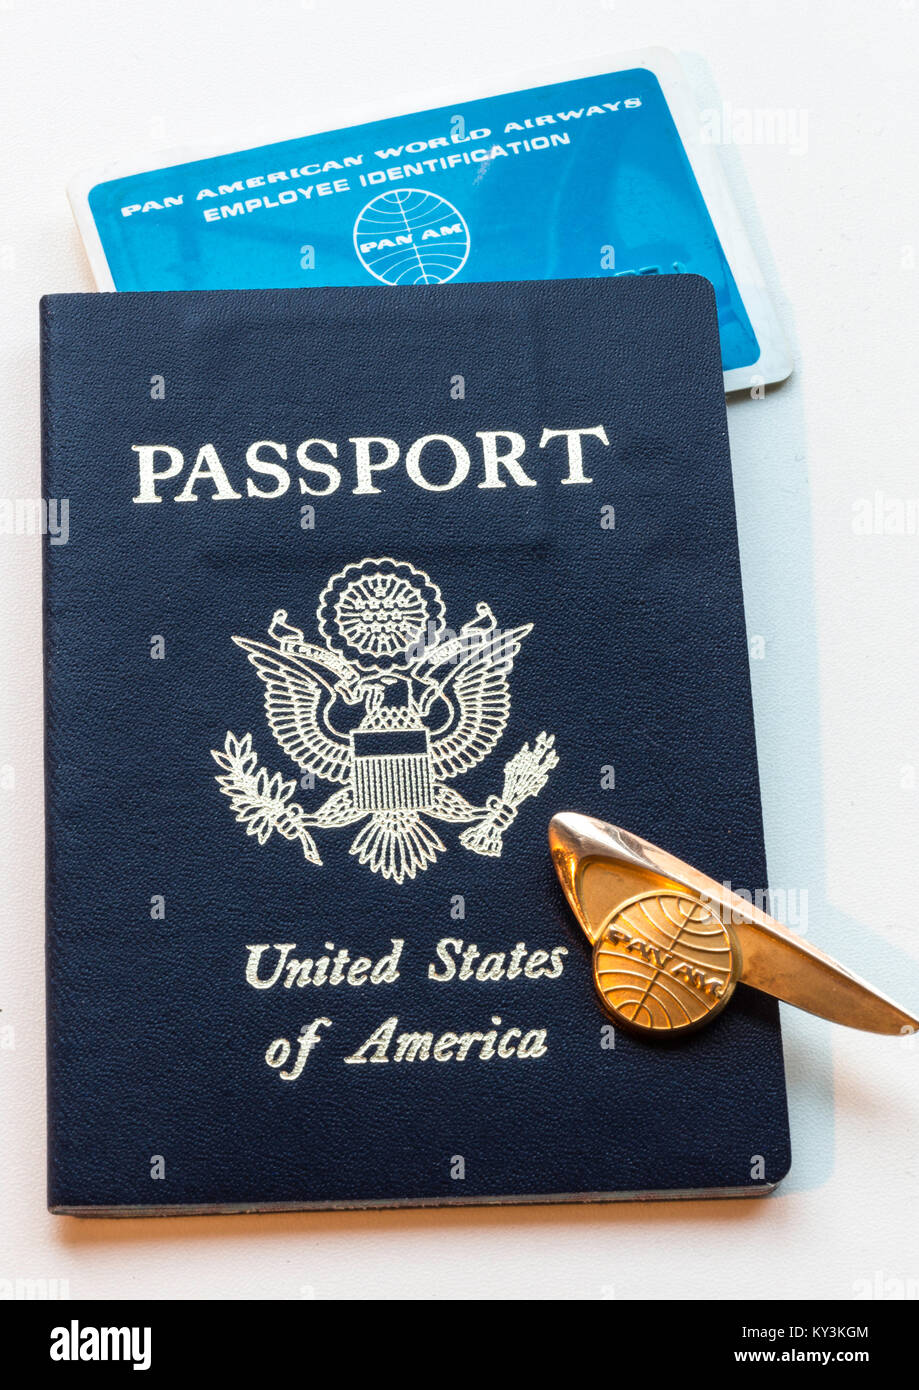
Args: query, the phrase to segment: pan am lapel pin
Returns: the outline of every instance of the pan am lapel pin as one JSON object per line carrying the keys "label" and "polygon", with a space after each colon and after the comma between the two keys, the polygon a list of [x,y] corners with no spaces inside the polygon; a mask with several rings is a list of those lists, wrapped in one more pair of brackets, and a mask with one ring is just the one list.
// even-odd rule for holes
{"label": "pan am lapel pin", "polygon": [[696,1029],[711,1021],[727,1004],[738,981],[826,1019],[866,1031],[892,1034],[917,1032],[919,1021],[754,905],[667,852],[622,829],[584,815],[566,812],[553,817],[548,830],[551,854],[568,902],[593,948],[593,976],[602,1004],[614,1020],[633,1031],[663,1037]]}

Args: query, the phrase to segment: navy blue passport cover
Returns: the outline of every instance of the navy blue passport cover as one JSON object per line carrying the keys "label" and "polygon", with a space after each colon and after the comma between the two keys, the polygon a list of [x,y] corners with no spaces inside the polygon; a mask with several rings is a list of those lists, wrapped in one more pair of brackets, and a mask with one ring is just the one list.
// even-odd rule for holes
{"label": "navy blue passport cover", "polygon": [[67,543],[46,544],[49,1205],[56,1211],[98,1214],[765,1192],[788,1170],[789,1142],[777,1004],[744,988],[711,1026],[668,1047],[612,1030],[592,989],[589,948],[567,910],[546,849],[549,815],[570,808],[626,825],[718,878],[754,890],[766,880],[742,593],[714,298],[707,281],[678,277],[423,287],[51,296],[42,302],[44,493],[68,505]]}

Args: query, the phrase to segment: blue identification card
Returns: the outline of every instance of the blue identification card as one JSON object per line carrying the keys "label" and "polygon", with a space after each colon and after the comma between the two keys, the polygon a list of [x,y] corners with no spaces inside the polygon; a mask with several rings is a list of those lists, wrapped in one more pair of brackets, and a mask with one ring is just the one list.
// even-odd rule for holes
{"label": "blue identification card", "polygon": [[634,56],[634,66],[467,100],[252,148],[104,178],[85,176],[71,187],[71,198],[100,289],[124,290],[202,289],[439,283],[698,273],[715,288],[726,390],[782,380],[791,364],[756,264],[711,148],[707,147],[675,58],[663,51]]}

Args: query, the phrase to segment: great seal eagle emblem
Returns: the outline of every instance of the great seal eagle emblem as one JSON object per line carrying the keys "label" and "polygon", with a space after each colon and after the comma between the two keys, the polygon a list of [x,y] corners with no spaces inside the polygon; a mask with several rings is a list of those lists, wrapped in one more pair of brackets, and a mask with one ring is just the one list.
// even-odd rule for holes
{"label": "great seal eagle emblem", "polygon": [[[263,845],[273,832],[300,843],[306,860],[322,864],[312,830],[359,826],[349,851],[373,871],[399,884],[429,867],[446,848],[431,821],[466,825],[458,840],[467,851],[500,856],[505,835],[524,799],[538,795],[558,760],[553,737],[541,732],[505,763],[502,791],[477,806],[449,784],[491,755],[505,731],[511,706],[508,676],[532,623],[501,630],[488,603],[478,602],[475,617],[455,632],[448,630],[442,593],[425,572],[408,563],[386,557],[362,559],[333,575],[320,596],[316,615],[321,646],[308,640],[283,608],[274,612],[266,642],[233,636],[262,679],[267,722],[282,751],[300,768],[300,777],[288,779],[261,766],[249,732],[240,738],[227,731],[223,750],[211,752],[222,772],[215,777],[237,820]],[[318,778],[338,786],[315,811],[308,811],[296,801],[297,788],[312,788]]]}

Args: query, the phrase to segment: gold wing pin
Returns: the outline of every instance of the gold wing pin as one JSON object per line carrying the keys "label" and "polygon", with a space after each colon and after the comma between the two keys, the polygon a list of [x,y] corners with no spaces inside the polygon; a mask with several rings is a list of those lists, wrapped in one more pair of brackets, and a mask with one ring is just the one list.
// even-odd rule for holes
{"label": "gold wing pin", "polygon": [[919,1030],[918,1020],[754,905],[667,852],[622,829],[584,815],[566,812],[553,817],[548,830],[551,854],[568,902],[593,948],[593,978],[604,1007],[617,1022],[637,1032],[663,1035],[688,1031],[708,1023],[727,1004],[738,980],[826,1019],[873,1033],[906,1034]]}

